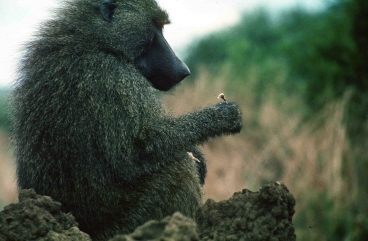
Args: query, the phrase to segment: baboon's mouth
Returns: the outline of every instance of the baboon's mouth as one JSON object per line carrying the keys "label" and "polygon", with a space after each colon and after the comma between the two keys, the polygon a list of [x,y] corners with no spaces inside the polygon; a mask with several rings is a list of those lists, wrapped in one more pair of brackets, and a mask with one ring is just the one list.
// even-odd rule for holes
{"label": "baboon's mouth", "polygon": [[168,76],[157,75],[153,75],[155,76],[149,76],[151,77],[147,78],[150,83],[151,83],[153,87],[161,91],[167,91],[171,89],[175,86],[179,84],[181,81],[182,80],[172,81],[173,80],[169,81],[167,77]]}

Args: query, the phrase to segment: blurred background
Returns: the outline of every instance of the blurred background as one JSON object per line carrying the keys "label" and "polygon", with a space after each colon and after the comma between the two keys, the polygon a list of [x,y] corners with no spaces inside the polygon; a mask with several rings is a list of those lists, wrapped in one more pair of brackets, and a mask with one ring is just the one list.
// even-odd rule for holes
{"label": "blurred background", "polygon": [[[202,149],[208,161],[208,175],[205,186],[206,197],[217,201],[229,198],[235,192],[245,188],[256,191],[264,184],[274,181],[283,181],[296,199],[296,212],[293,220],[298,240],[338,240],[349,241],[368,240],[368,144],[366,140],[368,126],[368,0],[333,0],[245,1],[197,1],[159,0],[160,5],[170,13],[172,24],[165,28],[165,35],[174,49],[192,70],[192,75],[186,79],[171,93],[161,95],[165,103],[172,111],[178,114],[219,102],[217,97],[222,91],[229,101],[236,101],[242,109],[244,124],[240,134],[210,141]],[[48,1],[49,5],[37,6],[29,1],[0,1],[0,29],[4,34],[0,49],[0,165],[0,210],[7,204],[16,201],[16,189],[15,168],[9,140],[10,122],[8,109],[10,92],[21,53],[20,45],[30,37],[38,23],[48,17],[46,9],[57,6],[59,2]]]}

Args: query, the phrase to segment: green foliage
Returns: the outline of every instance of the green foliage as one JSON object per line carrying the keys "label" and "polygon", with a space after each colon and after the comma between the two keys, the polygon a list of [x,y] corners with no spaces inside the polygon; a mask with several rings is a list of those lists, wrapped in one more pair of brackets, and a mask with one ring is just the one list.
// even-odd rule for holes
{"label": "green foliage", "polygon": [[293,221],[296,227],[296,233],[300,241],[319,240],[334,241],[338,240],[355,241],[365,240],[368,234],[368,230],[363,227],[360,218],[353,205],[346,205],[339,202],[339,200],[333,199],[323,191],[319,191],[312,193],[308,196],[305,196],[306,202],[310,204],[307,208],[309,210],[301,210],[295,217]]}
{"label": "green foliage", "polygon": [[294,77],[301,78],[306,84],[306,95],[307,101],[314,109],[322,107],[327,101],[336,97],[340,97],[345,91],[347,87],[345,80],[351,78],[352,74],[351,68],[348,64],[352,57],[354,46],[349,35],[349,22],[342,10],[330,11],[314,14],[303,13],[300,9],[284,17],[283,26],[283,30],[287,34],[286,41],[281,42],[281,47],[288,59]]}
{"label": "green foliage", "polygon": [[9,91],[8,89],[0,89],[0,129],[7,131],[11,130],[10,129],[10,124],[9,107],[9,101],[8,97]]}
{"label": "green foliage", "polygon": [[271,58],[275,58],[275,43],[278,42],[279,35],[276,33],[269,15],[266,11],[261,9],[253,14],[245,16],[241,22],[237,25],[225,30],[211,34],[198,41],[188,48],[189,54],[185,62],[189,65],[195,77],[201,67],[204,67],[212,73],[219,73],[224,65],[229,64],[231,68],[231,72],[234,77],[244,74],[247,70],[251,69],[251,65],[255,63],[263,67],[267,68],[266,62]]}

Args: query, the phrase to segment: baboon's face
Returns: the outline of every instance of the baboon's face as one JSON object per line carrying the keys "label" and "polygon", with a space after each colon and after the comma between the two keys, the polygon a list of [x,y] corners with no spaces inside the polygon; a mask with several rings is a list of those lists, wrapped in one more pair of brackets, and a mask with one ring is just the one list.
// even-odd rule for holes
{"label": "baboon's face", "polygon": [[149,82],[158,90],[166,91],[170,89],[190,74],[188,67],[176,56],[164,37],[162,31],[164,25],[169,23],[168,15],[158,7],[157,3],[153,0],[133,0],[115,1],[112,0],[104,2],[101,6],[102,19],[106,21],[105,35],[110,37],[113,41],[109,41],[115,45],[110,47],[113,52],[122,53],[132,61],[136,67]]}

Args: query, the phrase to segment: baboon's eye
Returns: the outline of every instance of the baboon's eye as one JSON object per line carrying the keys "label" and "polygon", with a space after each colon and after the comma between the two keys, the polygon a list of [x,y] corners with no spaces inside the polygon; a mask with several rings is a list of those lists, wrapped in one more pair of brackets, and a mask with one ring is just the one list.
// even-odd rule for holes
{"label": "baboon's eye", "polygon": [[155,23],[155,25],[158,30],[162,30],[164,26],[163,24],[159,23]]}
{"label": "baboon's eye", "polygon": [[117,6],[118,5],[114,3],[114,1],[109,0],[105,0],[100,6],[100,11],[102,16],[105,21],[111,22],[111,21],[113,17],[114,11]]}
{"label": "baboon's eye", "polygon": [[148,39],[144,41],[141,41],[138,43],[137,44],[138,49],[142,50],[141,51],[141,52],[140,56],[144,54],[150,50],[151,48],[155,37],[153,35],[152,38],[148,40]]}

